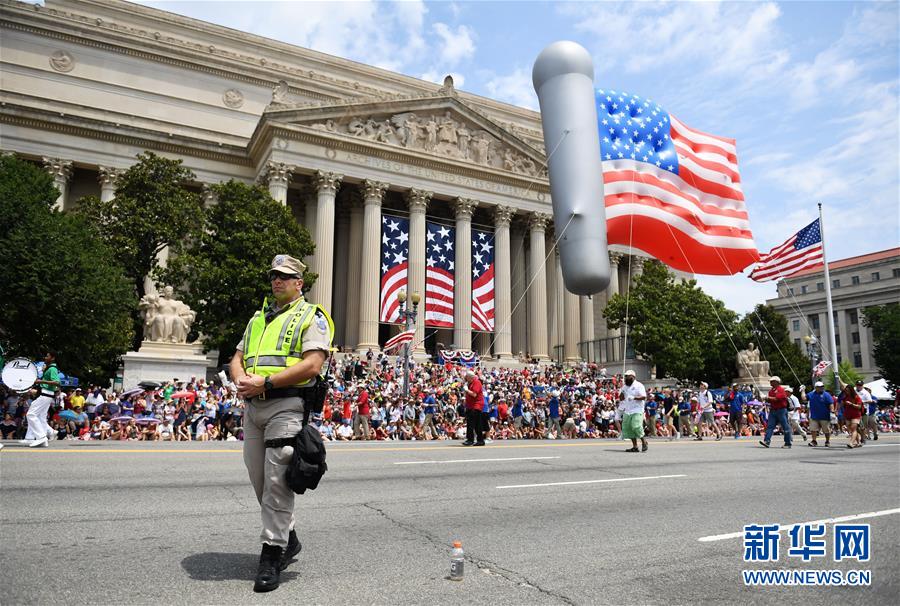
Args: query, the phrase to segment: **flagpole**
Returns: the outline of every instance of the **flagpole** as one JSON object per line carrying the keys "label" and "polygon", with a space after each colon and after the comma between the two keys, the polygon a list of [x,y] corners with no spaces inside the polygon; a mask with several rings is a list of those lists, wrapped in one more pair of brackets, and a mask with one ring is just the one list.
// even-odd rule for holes
{"label": "flagpole", "polygon": [[824,272],[826,291],[827,314],[828,312],[827,323],[829,330],[830,345],[832,353],[832,361],[835,380],[835,397],[840,392],[840,384],[838,355],[836,339],[830,276],[825,243],[824,223],[823,218],[822,203],[818,203],[819,215],[819,227],[822,244],[822,250],[824,266]]}

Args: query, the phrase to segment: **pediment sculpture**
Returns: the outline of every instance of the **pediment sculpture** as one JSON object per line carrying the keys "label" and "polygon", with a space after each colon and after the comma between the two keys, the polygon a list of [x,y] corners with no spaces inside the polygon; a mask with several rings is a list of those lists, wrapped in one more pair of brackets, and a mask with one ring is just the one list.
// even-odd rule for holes
{"label": "pediment sculpture", "polygon": [[356,117],[340,122],[330,119],[311,125],[315,129],[354,136],[385,144],[411,149],[424,151],[442,156],[471,162],[529,176],[545,176],[546,172],[531,158],[505,145],[491,133],[455,118],[451,112],[447,111],[442,114],[421,115],[415,112],[406,112],[386,117]]}

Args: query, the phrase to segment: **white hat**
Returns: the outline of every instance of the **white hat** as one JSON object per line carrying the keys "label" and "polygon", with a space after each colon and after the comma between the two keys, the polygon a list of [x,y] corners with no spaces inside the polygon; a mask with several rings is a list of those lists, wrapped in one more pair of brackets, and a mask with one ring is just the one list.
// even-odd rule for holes
{"label": "white hat", "polygon": [[630,370],[625,371],[624,376],[636,376],[636,374],[634,370],[628,369]]}
{"label": "white hat", "polygon": [[776,376],[772,376],[771,378],[770,376],[770,382],[776,382],[781,383],[781,381],[780,377]]}
{"label": "white hat", "polygon": [[786,392],[793,393],[793,388],[790,386],[785,386],[784,389]]}
{"label": "white hat", "polygon": [[814,385],[814,387],[824,387],[824,383],[820,381],[817,381]]}
{"label": "white hat", "polygon": [[709,384],[707,382],[703,381],[701,381],[700,384],[702,386],[708,387]]}

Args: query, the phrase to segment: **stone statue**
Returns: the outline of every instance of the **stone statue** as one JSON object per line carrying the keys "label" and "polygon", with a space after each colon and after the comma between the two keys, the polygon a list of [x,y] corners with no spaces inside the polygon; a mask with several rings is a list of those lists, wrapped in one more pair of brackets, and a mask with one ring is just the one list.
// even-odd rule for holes
{"label": "stone statue", "polygon": [[473,161],[480,164],[485,164],[488,162],[491,143],[490,139],[485,135],[474,140],[474,147],[472,157]]}
{"label": "stone statue", "polygon": [[425,149],[429,151],[433,151],[437,144],[438,125],[434,117],[430,117],[428,121],[425,124],[426,140],[425,145]]}
{"label": "stone statue", "polygon": [[469,143],[471,139],[470,131],[466,128],[464,124],[460,124],[460,126],[457,130],[458,144],[460,155],[467,160],[469,157]]}
{"label": "stone statue", "polygon": [[737,355],[737,363],[739,379],[746,379],[751,382],[758,381],[767,381],[769,377],[769,362],[761,359],[759,350],[750,342],[747,349],[739,351]]}
{"label": "stone statue", "polygon": [[348,124],[348,128],[349,132],[355,136],[363,136],[365,131],[365,127],[362,121],[357,118],[353,118]]}
{"label": "stone statue", "polygon": [[441,120],[439,128],[439,141],[447,143],[456,146],[458,141],[457,137],[456,122],[451,117],[450,112],[446,112],[444,118]]}
{"label": "stone statue", "polygon": [[389,121],[383,121],[378,124],[376,138],[377,141],[385,143],[393,143],[392,138],[394,135],[394,130]]}
{"label": "stone statue", "polygon": [[161,294],[155,293],[149,293],[141,299],[140,306],[144,320],[145,334],[145,340],[154,342],[185,343],[191,327],[196,318],[196,314],[184,303],[174,298],[174,289],[170,286],[166,286]]}

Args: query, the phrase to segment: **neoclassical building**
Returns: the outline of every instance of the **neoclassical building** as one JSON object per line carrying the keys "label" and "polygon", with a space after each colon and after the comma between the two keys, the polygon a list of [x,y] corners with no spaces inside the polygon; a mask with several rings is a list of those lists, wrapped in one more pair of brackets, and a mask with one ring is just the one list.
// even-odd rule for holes
{"label": "neoclassical building", "polygon": [[[44,6],[0,0],[0,150],[43,164],[61,192],[57,205],[65,211],[84,195],[114,196],[117,175],[145,150],[183,161],[195,174],[206,204],[216,203],[206,186],[231,179],[261,183],[309,229],[317,252],[306,261],[319,277],[308,297],[331,308],[337,324],[336,344],[357,350],[377,349],[397,329],[379,322],[379,264],[382,214],[400,215],[409,219],[409,291],[425,292],[425,218],[456,226],[458,241],[466,239],[475,227],[495,234],[495,333],[471,331],[471,258],[456,253],[455,327],[431,334],[421,347],[454,346],[507,360],[524,351],[540,358],[611,363],[622,358],[620,334],[607,329],[601,313],[610,293],[624,290],[643,260],[623,249],[611,251],[612,279],[608,292],[588,298],[565,292],[555,247],[539,113],[457,90],[449,77],[442,86],[366,65],[119,0],[48,0]],[[419,338],[426,335],[419,313]]]}

